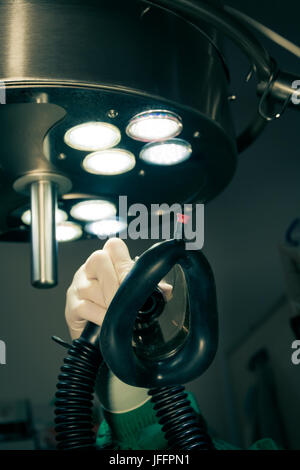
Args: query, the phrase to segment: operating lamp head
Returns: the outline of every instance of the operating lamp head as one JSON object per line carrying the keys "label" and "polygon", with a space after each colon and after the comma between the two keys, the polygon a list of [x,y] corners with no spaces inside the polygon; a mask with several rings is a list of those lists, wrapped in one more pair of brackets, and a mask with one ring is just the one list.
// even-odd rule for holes
{"label": "operating lamp head", "polygon": [[[207,202],[219,194],[232,178],[236,164],[236,142],[227,98],[228,72],[219,48],[220,42],[218,34],[204,24],[199,28],[179,17],[155,8],[146,9],[140,1],[125,2],[120,0],[84,1],[76,9],[62,0],[41,2],[34,0],[29,3],[24,0],[15,5],[0,0],[0,17],[10,24],[11,34],[0,36],[4,54],[0,60],[0,75],[5,80],[6,104],[0,107],[1,164],[0,173],[1,187],[0,241],[32,241],[32,283],[39,287],[56,285],[56,241],[79,240],[118,233],[126,227],[118,211],[118,195],[127,195],[128,204],[141,203],[148,207],[155,203]],[[80,36],[73,25],[80,23]],[[11,56],[11,50],[17,50],[18,54]],[[56,34],[50,34],[54,26]]]}

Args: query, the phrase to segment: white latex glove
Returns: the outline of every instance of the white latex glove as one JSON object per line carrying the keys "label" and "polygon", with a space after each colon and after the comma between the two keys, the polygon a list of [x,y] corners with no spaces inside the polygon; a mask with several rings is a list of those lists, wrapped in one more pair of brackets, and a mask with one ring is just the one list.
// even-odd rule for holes
{"label": "white latex glove", "polygon": [[67,292],[65,314],[66,319],[72,339],[78,338],[81,334],[88,320],[100,326],[101,326],[108,307],[122,281],[130,270],[134,263],[131,259],[126,245],[121,239],[113,238],[107,241],[102,250],[98,250],[91,254],[91,255],[75,274],[72,283]]}
{"label": "white latex glove", "polygon": [[[116,238],[111,238],[105,244],[102,250],[95,251],[79,269],[75,274],[72,283],[67,292],[65,312],[66,319],[72,339],[78,338],[81,334],[88,320],[100,326],[102,325],[105,314],[114,296],[120,285],[134,264],[134,262],[131,258],[127,247],[123,240]],[[166,299],[169,300],[172,295],[172,286],[162,281],[159,285]]]}
{"label": "white latex glove", "polygon": [[[95,251],[79,269],[74,276],[72,283],[67,292],[65,313],[66,319],[72,339],[79,338],[88,320],[101,326],[110,303],[120,285],[134,264],[126,245],[121,239],[113,238],[107,241],[102,250]],[[150,399],[146,389],[133,387],[121,382],[103,363],[99,370],[96,387],[96,392],[105,411],[111,413],[121,413],[137,408]],[[172,297],[172,286],[162,281],[159,285],[167,301]]]}
{"label": "white latex glove", "polygon": [[138,408],[151,399],[147,389],[128,385],[117,378],[104,362],[103,362],[100,367],[98,372],[95,389],[103,410],[104,412],[113,413],[125,413]]}

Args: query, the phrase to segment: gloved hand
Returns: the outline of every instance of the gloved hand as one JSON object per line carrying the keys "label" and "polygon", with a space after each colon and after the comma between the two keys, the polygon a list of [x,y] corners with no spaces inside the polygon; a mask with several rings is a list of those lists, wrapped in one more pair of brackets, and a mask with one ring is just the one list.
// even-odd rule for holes
{"label": "gloved hand", "polygon": [[[133,266],[134,262],[131,258],[127,247],[123,240],[116,238],[111,238],[105,244],[102,250],[95,251],[79,269],[75,274],[72,283],[67,292],[65,314],[66,319],[72,339],[78,338],[81,334],[88,320],[100,326],[101,326],[108,307],[121,283]],[[172,285],[162,282],[159,285],[166,299],[169,300],[172,295]]]}
{"label": "gloved hand", "polygon": [[[127,246],[121,239],[111,238],[105,244],[102,250],[95,251],[79,269],[75,274],[72,283],[67,292],[65,313],[66,319],[72,339],[79,338],[88,320],[101,326],[108,307],[121,283],[131,269],[134,263],[130,256]],[[121,382],[103,363],[99,370],[96,391],[103,408],[110,413],[123,413],[137,408],[150,399],[146,389],[132,387]],[[172,286],[162,281],[159,286],[167,302],[172,296]]]}

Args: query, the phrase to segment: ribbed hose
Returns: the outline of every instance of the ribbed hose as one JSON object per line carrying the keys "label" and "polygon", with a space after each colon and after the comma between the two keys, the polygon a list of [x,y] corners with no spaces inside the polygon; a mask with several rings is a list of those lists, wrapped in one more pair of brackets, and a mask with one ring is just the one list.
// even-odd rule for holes
{"label": "ribbed hose", "polygon": [[82,449],[90,450],[95,449],[95,434],[93,431],[93,421],[92,417],[93,401],[93,397],[97,373],[100,364],[102,360],[99,347],[94,346],[81,339],[78,339],[73,341],[63,365],[58,380],[55,405],[56,407],[55,411],[56,417],[55,421],[56,425],[55,429],[57,434],[57,450]]}
{"label": "ribbed hose", "polygon": [[149,394],[155,410],[158,419],[169,445],[172,449],[183,450],[206,450],[215,449],[212,441],[205,428],[205,424],[201,422],[198,416],[192,407],[185,392],[184,386],[172,386],[170,387],[154,388],[149,390]]}

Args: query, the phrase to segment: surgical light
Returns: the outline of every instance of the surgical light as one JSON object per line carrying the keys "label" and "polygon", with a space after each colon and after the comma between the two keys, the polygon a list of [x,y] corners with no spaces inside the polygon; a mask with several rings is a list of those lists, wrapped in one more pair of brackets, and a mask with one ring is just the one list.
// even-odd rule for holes
{"label": "surgical light", "polygon": [[126,229],[127,225],[125,221],[115,218],[111,218],[113,219],[108,219],[94,222],[90,223],[85,226],[85,230],[89,233],[99,237],[103,237],[115,235],[121,232]]}
{"label": "surgical light", "polygon": [[[124,193],[132,203],[139,201],[149,208],[152,203],[199,201],[205,203],[215,198],[230,183],[237,168],[238,154],[247,148],[272,120],[289,108],[300,109],[295,98],[298,74],[282,71],[252,31],[256,30],[300,57],[300,49],[246,15],[233,9],[202,0],[152,0],[153,8],[142,10],[146,27],[141,28],[140,1],[111,0],[107,2],[84,1],[74,7],[63,0],[33,0],[35,14],[29,17],[32,34],[26,35],[29,20],[25,14],[16,22],[10,18],[18,18],[28,2],[7,2],[0,0],[0,16],[4,23],[10,25],[10,34],[0,28],[0,40],[6,55],[0,63],[0,74],[6,86],[0,92],[0,101],[10,104],[0,108],[1,149],[0,166],[0,192],[1,200],[0,241],[14,241],[17,236],[23,240],[27,232],[15,234],[24,227],[15,228],[15,218],[8,215],[14,210],[18,218],[29,198],[32,218],[30,231],[32,271],[31,284],[39,288],[53,287],[57,282],[57,247],[55,229],[55,209],[59,199],[61,208],[69,212],[71,200],[102,199],[103,195],[112,201]],[[222,39],[224,35],[230,38],[248,59],[255,79],[258,98],[255,112],[247,120],[247,125],[237,136],[231,118],[230,70],[222,51]],[[83,171],[83,160],[89,154],[119,147],[140,158],[134,168],[134,158],[128,158],[125,167],[116,163],[116,154],[111,158],[85,160]],[[84,166],[98,161],[95,173]],[[179,144],[182,137],[192,145],[192,158],[189,144]],[[79,35],[74,23],[82,26]],[[170,139],[178,139],[172,147]]]}
{"label": "surgical light", "polygon": [[[66,220],[67,220],[68,216],[66,212],[60,209],[57,209],[56,212],[56,222],[57,224]],[[24,224],[29,225],[31,224],[31,211],[28,209],[22,214],[21,219]]]}
{"label": "surgical light", "polygon": [[118,144],[121,139],[121,134],[119,129],[114,125],[104,122],[87,122],[71,128],[65,133],[64,140],[66,144],[75,149],[85,151],[89,151],[100,150],[110,148]]}
{"label": "surgical light", "polygon": [[83,161],[82,165],[85,170],[90,173],[100,175],[116,175],[124,173],[129,171],[133,169],[135,165],[135,159],[134,155],[130,152],[125,150],[116,148],[117,149],[111,149],[95,152],[87,155]]}
{"label": "surgical light", "polygon": [[151,164],[167,166],[171,165],[175,165],[180,163],[189,159],[192,153],[192,148],[190,144],[184,140],[180,139],[171,139],[166,141],[146,144],[140,153],[140,158],[146,162]]}
{"label": "surgical light", "polygon": [[182,125],[181,118],[176,114],[172,112],[160,110],[149,110],[141,113],[135,116],[129,123],[126,130],[128,136],[136,140],[146,142],[155,141],[159,141],[174,137],[180,134],[182,130]]}
{"label": "surgical light", "polygon": [[104,200],[86,200],[88,201],[83,201],[76,204],[72,207],[70,213],[72,217],[78,220],[83,221],[90,222],[114,217],[117,212],[116,206],[112,203],[108,201]]}
{"label": "surgical light", "polygon": [[82,227],[78,224],[72,222],[66,221],[57,224],[56,229],[56,238],[58,242],[67,242],[75,240],[81,238],[83,232]]}

